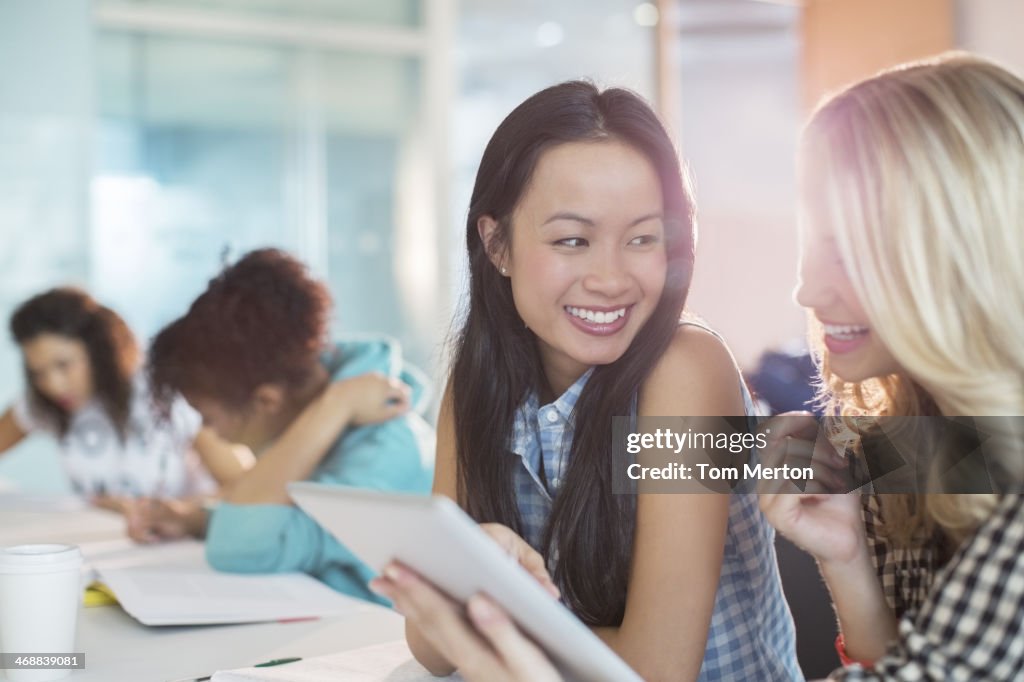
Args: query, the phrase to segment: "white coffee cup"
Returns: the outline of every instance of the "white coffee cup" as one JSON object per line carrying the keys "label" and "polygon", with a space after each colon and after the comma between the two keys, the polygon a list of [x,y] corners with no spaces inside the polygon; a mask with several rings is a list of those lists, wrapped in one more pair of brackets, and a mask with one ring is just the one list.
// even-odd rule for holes
{"label": "white coffee cup", "polygon": [[[78,546],[57,544],[39,544],[0,548],[0,654],[71,654],[75,652],[75,636],[79,609],[82,599],[82,556]],[[2,671],[11,682],[47,682],[68,677],[70,669],[29,669],[21,668]]]}

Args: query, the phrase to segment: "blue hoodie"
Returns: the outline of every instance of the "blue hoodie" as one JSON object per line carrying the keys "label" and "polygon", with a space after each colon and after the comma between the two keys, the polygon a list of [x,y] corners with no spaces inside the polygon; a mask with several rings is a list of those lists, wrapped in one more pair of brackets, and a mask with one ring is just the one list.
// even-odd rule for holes
{"label": "blue hoodie", "polygon": [[[435,441],[434,431],[421,416],[426,406],[426,382],[421,372],[412,366],[403,366],[397,341],[377,338],[349,340],[337,343],[321,360],[335,381],[374,371],[397,377],[412,387],[412,409],[406,415],[383,423],[350,428],[344,431],[310,477],[312,481],[384,490],[428,493],[431,488]],[[251,573],[306,572],[343,593],[375,601],[381,601],[367,589],[367,582],[375,573],[298,507],[276,504],[241,505],[222,503],[213,510],[207,530],[206,557],[211,566],[221,571]]]}

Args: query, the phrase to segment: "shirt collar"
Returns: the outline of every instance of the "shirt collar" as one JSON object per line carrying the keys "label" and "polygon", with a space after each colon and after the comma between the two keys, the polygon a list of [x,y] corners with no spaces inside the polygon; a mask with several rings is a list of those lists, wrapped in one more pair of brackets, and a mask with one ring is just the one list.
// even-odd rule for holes
{"label": "shirt collar", "polygon": [[560,396],[555,400],[552,404],[562,418],[568,422],[570,421],[576,403],[586,384],[595,369],[592,367],[582,375]]}
{"label": "shirt collar", "polygon": [[529,444],[535,432],[538,416],[541,410],[551,405],[567,424],[571,423],[574,408],[582,391],[593,372],[595,368],[590,368],[573,383],[568,389],[554,401],[548,405],[540,405],[539,398],[536,391],[531,390],[516,411],[513,426],[511,453],[523,457],[528,456]]}

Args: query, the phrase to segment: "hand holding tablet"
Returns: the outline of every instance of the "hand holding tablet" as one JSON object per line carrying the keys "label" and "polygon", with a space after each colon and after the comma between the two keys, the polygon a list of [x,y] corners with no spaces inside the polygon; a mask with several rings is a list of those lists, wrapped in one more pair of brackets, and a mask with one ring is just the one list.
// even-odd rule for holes
{"label": "hand holding tablet", "polygon": [[302,482],[290,484],[288,489],[296,503],[371,567],[379,571],[394,560],[409,567],[457,602],[464,602],[477,593],[484,593],[500,605],[527,634],[540,643],[568,677],[573,679],[615,682],[639,682],[639,677],[567,609],[555,600],[536,577],[526,570],[448,498],[389,493]]}
{"label": "hand holding tablet", "polygon": [[564,679],[541,649],[524,635],[497,604],[482,594],[471,596],[464,609],[407,568],[394,562],[385,567],[383,576],[371,581],[371,588],[390,599],[408,622],[416,626],[432,647],[456,667],[461,677],[469,682],[560,682]]}

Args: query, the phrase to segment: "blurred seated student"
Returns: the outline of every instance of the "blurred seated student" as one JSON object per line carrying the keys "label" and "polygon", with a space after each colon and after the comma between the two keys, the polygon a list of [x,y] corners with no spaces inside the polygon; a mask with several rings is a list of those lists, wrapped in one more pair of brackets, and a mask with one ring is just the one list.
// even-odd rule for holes
{"label": "blurred seated student", "polygon": [[7,451],[35,431],[57,438],[63,466],[73,491],[105,507],[122,511],[133,497],[154,495],[182,498],[215,492],[219,486],[230,484],[244,472],[245,460],[236,450],[201,425],[201,417],[178,396],[168,393],[169,419],[159,419],[153,405],[146,377],[141,370],[141,350],[124,319],[79,289],[58,287],[27,300],[13,313],[9,328],[22,353],[27,389],[0,417],[0,453]]}
{"label": "blurred seated student", "polygon": [[[214,568],[235,572],[307,572],[341,592],[376,600],[365,585],[373,572],[306,514],[293,505],[285,487],[289,482],[304,480],[377,489],[428,493],[432,481],[434,432],[418,412],[424,408],[425,382],[417,369],[403,363],[398,345],[389,339],[361,337],[332,343],[327,339],[331,300],[325,284],[310,277],[305,266],[281,250],[266,249],[251,252],[213,278],[185,315],[169,325],[154,339],[149,357],[150,371],[156,395],[166,397],[181,393],[222,437],[249,446],[258,458],[254,466],[234,484],[221,503],[209,511],[199,510],[206,531],[206,556]],[[155,529],[168,519],[152,521]]]}

